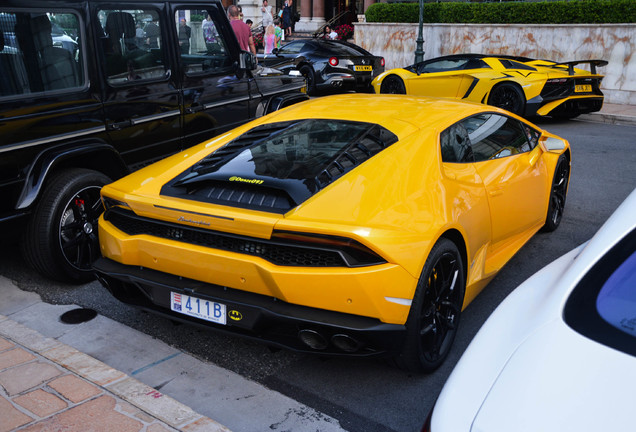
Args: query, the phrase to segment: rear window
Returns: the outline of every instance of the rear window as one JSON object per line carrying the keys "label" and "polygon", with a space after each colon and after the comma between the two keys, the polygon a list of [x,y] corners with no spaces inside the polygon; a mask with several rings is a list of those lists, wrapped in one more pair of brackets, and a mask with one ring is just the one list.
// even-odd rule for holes
{"label": "rear window", "polygon": [[333,55],[350,56],[363,56],[370,55],[369,53],[351,46],[342,43],[331,41],[324,41],[323,44],[319,45],[320,49],[325,51]]}
{"label": "rear window", "polygon": [[636,229],[626,236],[594,265],[573,291],[566,304],[564,311],[565,322],[578,332],[585,336],[598,342],[636,357]]}

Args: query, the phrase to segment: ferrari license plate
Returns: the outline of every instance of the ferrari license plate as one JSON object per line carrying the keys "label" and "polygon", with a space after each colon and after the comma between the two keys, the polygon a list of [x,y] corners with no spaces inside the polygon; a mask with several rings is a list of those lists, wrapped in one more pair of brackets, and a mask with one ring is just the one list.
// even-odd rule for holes
{"label": "ferrari license plate", "polygon": [[354,71],[371,71],[373,70],[371,65],[355,65],[354,67]]}
{"label": "ferrari license plate", "polygon": [[584,92],[591,92],[592,90],[592,86],[590,85],[576,85],[575,88],[575,92],[579,92],[577,93]]}
{"label": "ferrari license plate", "polygon": [[171,292],[171,310],[183,314],[219,324],[226,325],[226,306],[223,304],[201,299],[183,294]]}

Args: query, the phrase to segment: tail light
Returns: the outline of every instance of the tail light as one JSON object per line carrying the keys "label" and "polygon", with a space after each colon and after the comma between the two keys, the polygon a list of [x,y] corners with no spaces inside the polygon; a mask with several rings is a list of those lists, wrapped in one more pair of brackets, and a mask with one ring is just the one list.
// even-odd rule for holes
{"label": "tail light", "polygon": [[385,60],[386,59],[382,58],[380,60],[380,66],[383,67],[385,66]]}
{"label": "tail light", "polygon": [[378,265],[388,262],[370,249],[355,240],[343,237],[299,232],[294,232],[278,230],[274,230],[271,237],[272,241],[282,242],[291,245],[300,246],[323,250],[329,250],[337,252],[342,257],[349,267],[356,267]]}
{"label": "tail light", "polygon": [[339,63],[339,61],[337,57],[333,57],[329,58],[329,64],[332,66],[337,66]]}
{"label": "tail light", "polygon": [[562,78],[560,79],[548,79],[546,82],[546,84],[563,84],[567,82],[568,80],[569,79]]}

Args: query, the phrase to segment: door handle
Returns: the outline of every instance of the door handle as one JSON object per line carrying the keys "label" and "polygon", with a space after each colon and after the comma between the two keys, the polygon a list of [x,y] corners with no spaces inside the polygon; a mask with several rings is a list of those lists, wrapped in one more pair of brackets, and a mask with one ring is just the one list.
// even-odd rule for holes
{"label": "door handle", "polygon": [[194,104],[185,109],[186,114],[191,114],[202,111],[206,108],[204,107],[206,106],[198,104]]}
{"label": "door handle", "polygon": [[112,130],[114,131],[129,127],[133,125],[133,124],[132,120],[126,120],[124,121],[107,124],[107,130]]}

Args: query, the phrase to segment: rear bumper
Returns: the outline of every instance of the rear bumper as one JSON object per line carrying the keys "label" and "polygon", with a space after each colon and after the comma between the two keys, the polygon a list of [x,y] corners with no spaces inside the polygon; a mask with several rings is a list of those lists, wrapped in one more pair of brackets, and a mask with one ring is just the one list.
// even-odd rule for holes
{"label": "rear bumper", "polygon": [[[376,319],[291,304],[271,297],[179,277],[142,267],[125,265],[106,258],[101,258],[93,265],[98,279],[119,301],[165,316],[171,319],[186,322],[217,331],[226,332],[261,341],[273,346],[281,347],[300,352],[354,356],[388,356],[396,354],[401,348],[404,339],[405,325],[383,323]],[[171,292],[188,295],[226,305],[227,325],[217,324],[172,311],[170,307]],[[301,335],[324,341],[325,346],[321,348],[312,348],[301,339]]]}

